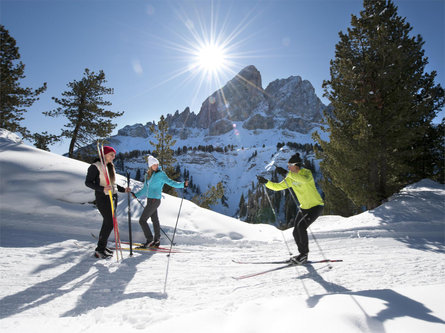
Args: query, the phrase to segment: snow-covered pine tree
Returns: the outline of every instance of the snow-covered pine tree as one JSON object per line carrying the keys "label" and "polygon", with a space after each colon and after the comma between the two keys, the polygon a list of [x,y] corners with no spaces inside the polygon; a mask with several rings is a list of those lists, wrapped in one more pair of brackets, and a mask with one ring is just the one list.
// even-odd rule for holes
{"label": "snow-covered pine tree", "polygon": [[[327,207],[330,213],[335,213],[350,206],[349,215],[362,208],[372,209],[405,185],[422,177],[422,172],[415,161],[428,152],[423,143],[437,113],[443,105],[444,92],[442,88],[434,83],[435,72],[425,73],[425,67],[428,61],[422,48],[424,43],[420,35],[411,38],[410,33],[412,29],[405,19],[397,15],[397,10],[392,1],[378,0],[364,0],[364,8],[359,17],[353,15],[347,33],[339,32],[340,40],[336,46],[335,58],[331,61],[330,80],[324,82],[325,95],[333,105],[333,114],[325,114],[326,121],[324,129],[331,136],[329,141],[323,141],[317,132],[314,136],[323,149],[317,151],[317,157],[322,159],[321,167],[324,178],[321,184],[326,195]],[[345,194],[340,202],[335,202],[339,197],[332,197],[341,194]],[[345,202],[340,208],[336,206]]]}

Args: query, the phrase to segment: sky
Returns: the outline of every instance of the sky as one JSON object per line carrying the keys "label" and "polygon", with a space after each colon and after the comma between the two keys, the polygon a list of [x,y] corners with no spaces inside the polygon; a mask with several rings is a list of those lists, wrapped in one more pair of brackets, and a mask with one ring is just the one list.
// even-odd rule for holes
{"label": "sky", "polygon": [[[0,22],[17,42],[22,61],[25,65],[25,78],[21,80],[21,87],[39,88],[46,81],[48,88],[27,112],[24,124],[32,133],[45,131],[58,135],[68,119],[46,117],[41,113],[58,108],[52,97],[60,98],[69,82],[82,79],[85,67],[97,73],[102,69],[106,76],[106,86],[114,89],[114,94],[105,97],[112,103],[110,109],[117,112],[124,111],[124,115],[112,121],[118,124],[112,135],[125,125],[159,120],[160,116],[182,111],[187,107],[197,114],[204,100],[248,65],[253,65],[261,72],[263,89],[272,81],[298,75],[311,82],[322,101],[329,104],[323,96],[322,82],[329,79],[329,62],[334,56],[335,46],[339,40],[338,33],[350,27],[351,14],[358,15],[363,6],[362,0],[133,0],[127,1],[97,0],[0,0]],[[430,59],[426,72],[437,71],[436,82],[445,87],[445,0],[395,0],[399,15],[406,18],[413,28],[412,34],[423,36],[425,55]],[[67,153],[69,140],[65,139],[50,148],[54,153]],[[443,110],[438,119],[444,116]]]}

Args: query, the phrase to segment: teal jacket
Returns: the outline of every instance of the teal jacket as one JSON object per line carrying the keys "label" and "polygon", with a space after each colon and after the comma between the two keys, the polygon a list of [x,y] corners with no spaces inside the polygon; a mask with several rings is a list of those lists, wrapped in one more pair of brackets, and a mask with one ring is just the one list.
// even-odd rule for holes
{"label": "teal jacket", "polygon": [[184,182],[177,182],[170,179],[165,173],[165,172],[160,169],[156,172],[153,172],[151,178],[147,180],[147,177],[145,177],[144,184],[143,188],[134,195],[138,198],[145,197],[152,199],[161,199],[163,186],[166,184],[172,187],[177,188],[184,188]]}

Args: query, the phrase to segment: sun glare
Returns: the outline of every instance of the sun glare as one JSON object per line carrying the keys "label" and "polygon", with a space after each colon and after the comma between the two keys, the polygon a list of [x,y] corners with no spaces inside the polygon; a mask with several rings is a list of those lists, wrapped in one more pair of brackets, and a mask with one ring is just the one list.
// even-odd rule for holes
{"label": "sun glare", "polygon": [[216,45],[206,45],[197,51],[197,64],[202,70],[215,73],[221,70],[225,66],[226,60],[226,56],[224,50],[220,46]]}
{"label": "sun glare", "polygon": [[[168,75],[167,79],[158,83],[160,85],[183,76],[182,85],[195,85],[196,89],[191,99],[191,104],[195,103],[198,98],[202,98],[204,92],[210,94],[220,89],[235,76],[245,63],[244,59],[258,56],[256,51],[242,51],[249,38],[242,35],[255,17],[247,14],[241,21],[237,21],[231,25],[230,11],[223,17],[218,7],[214,7],[211,0],[210,13],[196,9],[195,11],[186,10],[180,6],[175,9],[179,20],[183,22],[185,28],[173,31],[175,38],[162,40],[173,53],[179,64],[184,64],[184,66],[178,66],[174,72]],[[193,13],[191,17],[188,12]],[[225,96],[221,96],[224,101]]]}

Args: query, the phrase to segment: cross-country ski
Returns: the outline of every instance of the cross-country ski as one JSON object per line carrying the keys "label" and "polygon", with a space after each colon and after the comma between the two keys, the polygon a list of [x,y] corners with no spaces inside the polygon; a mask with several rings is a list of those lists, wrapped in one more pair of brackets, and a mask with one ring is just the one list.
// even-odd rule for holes
{"label": "cross-country ski", "polygon": [[[185,253],[191,251],[189,250],[183,249],[175,247],[172,249],[165,247],[160,246],[156,247],[149,247],[143,248],[144,244],[145,243],[136,242],[132,242],[133,246],[133,250],[136,250],[144,252],[150,251],[155,252],[157,251],[160,252]],[[126,240],[120,240],[121,244],[130,245],[130,242]],[[94,239],[98,239],[98,237],[93,233],[91,233],[91,235]],[[122,250],[127,250],[127,248],[121,246]],[[128,251],[130,249],[128,246]]]}
{"label": "cross-country ski", "polygon": [[[168,253],[166,254],[173,253],[186,253],[186,252],[173,249],[171,250],[167,248],[141,248],[135,247],[137,248],[133,248],[132,251],[143,253]],[[121,246],[121,249],[124,251],[130,251],[130,248],[125,246]],[[112,247],[109,248],[116,251],[116,248]]]}
{"label": "cross-country ski", "polygon": [[342,260],[323,260],[307,261],[306,263],[302,264],[298,264],[290,262],[290,260],[286,260],[288,261],[276,262],[278,261],[266,262],[240,262],[234,261],[235,263],[248,264],[284,264],[284,265],[256,272],[232,277],[236,280],[240,280],[249,278],[257,276],[276,271],[281,270],[287,268],[299,266],[305,266],[314,264],[325,263],[338,262],[342,262]]}
{"label": "cross-country ski", "polygon": [[[291,259],[272,261],[254,261],[242,260],[238,260],[232,259],[232,262],[240,264],[282,264],[291,263]],[[344,260],[338,259],[321,259],[323,260],[309,261],[306,263],[328,263],[341,262]]]}

